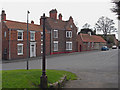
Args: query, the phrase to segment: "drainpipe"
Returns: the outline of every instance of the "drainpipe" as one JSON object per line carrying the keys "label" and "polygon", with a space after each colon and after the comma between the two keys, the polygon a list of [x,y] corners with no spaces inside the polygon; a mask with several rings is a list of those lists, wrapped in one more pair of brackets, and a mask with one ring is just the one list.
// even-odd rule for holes
{"label": "drainpipe", "polygon": [[11,39],[11,29],[9,29],[9,61],[11,58],[11,41],[10,43]]}
{"label": "drainpipe", "polygon": [[51,54],[53,53],[52,49],[52,28],[51,31],[51,39],[50,40],[51,42],[50,42]]}

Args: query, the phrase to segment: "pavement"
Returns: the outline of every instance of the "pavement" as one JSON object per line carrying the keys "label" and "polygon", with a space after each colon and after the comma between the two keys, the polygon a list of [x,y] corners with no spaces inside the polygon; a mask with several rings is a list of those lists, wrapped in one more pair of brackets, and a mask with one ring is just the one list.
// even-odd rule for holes
{"label": "pavement", "polygon": [[[47,69],[51,69],[64,70],[72,72],[76,74],[78,78],[77,80],[69,81],[65,84],[64,88],[117,88],[118,86],[118,51],[117,49],[113,50],[111,49],[108,51],[93,51],[78,53],[62,54],[58,55],[48,56],[46,57],[47,63]],[[17,62],[5,63],[5,61],[2,65],[3,70],[7,70],[22,69],[26,69],[26,61],[17,60],[19,61]],[[41,64],[42,59],[38,58],[34,59],[29,61],[29,69],[41,69],[42,63]]]}
{"label": "pavement", "polygon": [[[46,55],[46,58],[49,58],[61,56],[67,56],[76,54],[85,53],[98,52],[100,50],[94,50],[92,51],[86,51],[80,52],[68,53],[56,54],[50,55]],[[42,56],[38,57],[36,57],[25,59],[20,59],[6,60],[2,60],[2,63],[8,63],[19,62],[23,62],[29,60],[29,61],[33,60],[37,60],[42,59]]]}

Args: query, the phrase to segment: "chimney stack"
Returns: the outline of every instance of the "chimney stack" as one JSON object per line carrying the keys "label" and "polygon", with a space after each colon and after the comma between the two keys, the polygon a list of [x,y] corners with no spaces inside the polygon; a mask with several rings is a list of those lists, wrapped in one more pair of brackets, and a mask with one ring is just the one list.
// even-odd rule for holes
{"label": "chimney stack", "polygon": [[52,9],[49,13],[50,14],[50,18],[57,19],[57,10],[56,9]]}
{"label": "chimney stack", "polygon": [[32,19],[31,24],[34,24],[34,21]]}
{"label": "chimney stack", "polygon": [[59,20],[62,20],[62,14],[60,12],[59,16]]}
{"label": "chimney stack", "polygon": [[73,22],[73,19],[71,15],[69,18],[70,23],[71,22]]}
{"label": "chimney stack", "polygon": [[1,19],[1,21],[5,21],[6,19],[6,17],[5,10],[2,10]]}
{"label": "chimney stack", "polygon": [[44,16],[41,16],[40,21],[40,25],[43,25],[43,22],[42,17]]}

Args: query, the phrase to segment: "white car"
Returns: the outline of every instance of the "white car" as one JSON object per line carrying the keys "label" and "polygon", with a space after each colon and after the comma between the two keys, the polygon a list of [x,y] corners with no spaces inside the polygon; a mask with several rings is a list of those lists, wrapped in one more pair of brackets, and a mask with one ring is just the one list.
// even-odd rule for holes
{"label": "white car", "polygon": [[117,49],[117,47],[118,46],[114,45],[113,44],[112,49]]}

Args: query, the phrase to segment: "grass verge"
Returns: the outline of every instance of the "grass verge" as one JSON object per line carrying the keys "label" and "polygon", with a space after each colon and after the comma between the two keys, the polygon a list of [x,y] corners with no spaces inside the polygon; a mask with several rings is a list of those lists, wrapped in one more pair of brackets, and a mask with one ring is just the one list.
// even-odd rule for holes
{"label": "grass verge", "polygon": [[[41,70],[37,69],[23,70],[24,69],[20,70],[6,70],[2,71],[2,88],[39,88],[41,74],[42,74]],[[65,74],[67,76],[67,80],[73,80],[77,79],[77,76],[73,73],[67,71],[57,70],[47,70],[46,72],[48,79],[48,83],[54,83],[61,79]]]}

